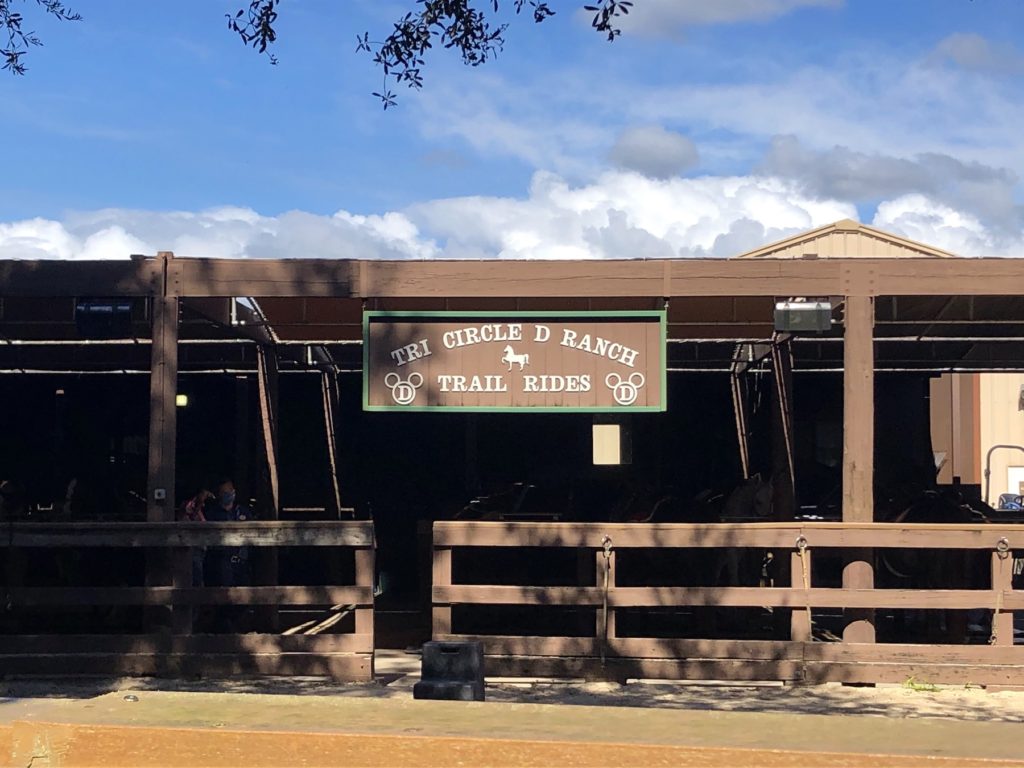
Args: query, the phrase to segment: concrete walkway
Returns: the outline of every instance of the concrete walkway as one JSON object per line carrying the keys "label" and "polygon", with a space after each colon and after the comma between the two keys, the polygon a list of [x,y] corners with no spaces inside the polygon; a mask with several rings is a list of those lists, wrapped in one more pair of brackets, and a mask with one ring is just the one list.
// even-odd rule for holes
{"label": "concrete walkway", "polygon": [[797,715],[534,704],[432,702],[376,698],[139,691],[40,707],[23,713],[9,725],[11,766],[127,765],[148,766],[209,765],[601,765],[800,765],[809,766],[1010,765],[1024,756],[1019,725],[927,719],[910,720],[860,716]]}
{"label": "concrete walkway", "polygon": [[933,690],[917,685],[867,688],[641,683],[622,685],[576,681],[488,681],[487,703],[415,702],[410,694],[419,666],[418,656],[387,652],[378,659],[379,684],[342,685],[305,677],[285,680],[178,681],[135,679],[105,681],[37,680],[0,682],[0,757],[17,766],[123,765],[312,766],[436,765],[805,766],[1024,765],[1024,694],[960,688]]}

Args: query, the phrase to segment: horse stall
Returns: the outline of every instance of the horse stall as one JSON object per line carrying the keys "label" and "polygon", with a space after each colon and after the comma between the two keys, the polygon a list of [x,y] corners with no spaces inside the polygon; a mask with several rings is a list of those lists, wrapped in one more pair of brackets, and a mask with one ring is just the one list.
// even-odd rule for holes
{"label": "horse stall", "polygon": [[[0,262],[0,386],[5,402],[0,453],[7,541],[0,660],[4,674],[121,671],[140,674],[326,674],[355,680],[372,677],[374,649],[415,647],[426,640],[481,639],[490,675],[866,682],[919,681],[1021,686],[1024,655],[1014,644],[1014,612],[1024,612],[1024,597],[1014,587],[1014,552],[1024,548],[1020,521],[986,504],[976,476],[939,479],[932,393],[937,377],[1024,369],[1024,268],[1011,261],[941,257],[780,259],[768,252],[750,258],[539,263],[192,259],[169,255],[103,263]],[[211,477],[232,477],[256,515],[246,523],[181,522],[178,510]],[[219,547],[249,548],[252,578],[243,586],[197,584],[195,554]],[[123,325],[101,328],[107,308]]]}

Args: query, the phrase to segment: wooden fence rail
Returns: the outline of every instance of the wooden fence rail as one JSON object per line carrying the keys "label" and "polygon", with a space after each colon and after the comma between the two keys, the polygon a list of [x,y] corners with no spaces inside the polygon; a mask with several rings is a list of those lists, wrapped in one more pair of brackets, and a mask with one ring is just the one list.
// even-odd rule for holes
{"label": "wooden fence rail", "polygon": [[[1012,589],[1013,550],[1024,550],[1024,527],[1005,525],[958,525],[851,523],[628,524],[485,522],[436,522],[433,531],[433,637],[439,640],[477,639],[485,643],[490,674],[741,679],[766,679],[811,682],[901,682],[911,677],[934,682],[1024,686],[1024,646],[1013,646],[1013,610],[1024,610],[1024,592]],[[822,588],[811,585],[812,552],[869,548],[990,551],[991,589]],[[771,549],[776,557],[790,553],[790,586],[733,587],[619,586],[617,555],[627,549],[729,548]],[[810,610],[821,609],[983,609],[993,613],[993,641],[987,645],[912,644],[813,642]],[[757,607],[790,609],[789,640],[699,639],[618,636],[616,616],[624,609],[709,607]],[[567,548],[593,564],[589,584],[558,586],[452,583],[453,556],[463,548]],[[452,607],[462,605],[577,607],[595,614],[593,637],[474,635],[452,631]]]}
{"label": "wooden fence rail", "polygon": [[[0,625],[15,628],[0,634],[0,675],[102,675],[215,676],[244,674],[277,675],[325,675],[344,680],[370,680],[373,675],[374,533],[371,521],[251,521],[247,523],[107,522],[58,523],[7,522],[0,529],[0,551],[5,555],[4,583],[0,585]],[[318,547],[353,554],[356,584],[301,586],[260,585],[199,587],[192,584],[192,548],[253,547],[253,555],[283,547]],[[147,557],[165,557],[175,565],[169,570],[171,583],[140,586],[33,586],[24,564],[31,551],[68,548],[110,550],[145,548]],[[328,634],[247,633],[193,634],[192,611],[202,605],[225,611],[229,607],[263,606],[274,615],[283,606],[335,615],[353,613],[352,630],[338,633],[339,621]],[[49,608],[49,615],[112,607],[138,607],[148,611],[170,608],[173,618],[170,624],[146,620],[142,634],[23,633],[9,617],[40,608]]]}

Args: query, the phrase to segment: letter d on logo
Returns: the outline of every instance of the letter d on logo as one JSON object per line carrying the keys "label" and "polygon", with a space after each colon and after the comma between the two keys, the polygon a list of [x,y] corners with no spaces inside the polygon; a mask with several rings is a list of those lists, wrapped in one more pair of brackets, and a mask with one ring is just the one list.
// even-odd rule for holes
{"label": "letter d on logo", "polygon": [[551,334],[550,329],[547,325],[535,325],[535,342],[545,342],[549,340]]}

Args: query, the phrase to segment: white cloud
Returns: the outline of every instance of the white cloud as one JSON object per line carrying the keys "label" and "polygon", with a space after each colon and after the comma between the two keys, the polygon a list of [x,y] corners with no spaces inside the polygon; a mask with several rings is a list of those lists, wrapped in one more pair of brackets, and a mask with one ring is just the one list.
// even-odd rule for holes
{"label": "white cloud", "polygon": [[366,216],[340,211],[330,217],[295,210],[271,218],[243,208],[221,208],[198,212],[161,212],[111,209],[71,215],[62,221],[35,219],[0,226],[0,255],[6,258],[48,258],[71,259],[124,258],[134,253],[170,250],[182,256],[276,258],[499,258],[514,259],[625,258],[717,255],[726,257],[784,235],[855,215],[852,204],[806,197],[793,183],[770,178],[734,177],[658,180],[628,171],[607,172],[591,183],[575,186],[553,173],[537,173],[526,198],[463,197],[416,204],[405,211]]}
{"label": "white cloud", "polygon": [[72,213],[63,221],[32,219],[0,225],[0,258],[49,259],[89,259],[126,258],[132,254],[168,250],[186,256],[274,258],[301,257],[338,258],[431,258],[438,252],[432,241],[421,236],[409,219],[399,212],[377,216],[357,216],[344,211],[328,217],[293,210],[275,217],[262,216],[248,208],[224,207],[197,212],[169,212],[116,209]]}
{"label": "white cloud", "polygon": [[1012,232],[995,230],[987,227],[975,216],[956,209],[921,194],[908,194],[880,204],[872,223],[875,226],[963,256],[1024,256],[1024,232],[1019,230]]}
{"label": "white cloud", "polygon": [[[794,184],[768,178],[744,177],[708,177],[689,179],[654,180],[632,172],[607,172],[588,185],[572,186],[557,174],[536,173],[527,199],[468,197],[436,201],[411,207],[407,214],[444,243],[444,255],[451,257],[558,259],[565,258],[620,258],[717,255],[730,256],[778,237],[856,215],[853,205],[832,200],[815,200],[800,193]],[[717,239],[732,232],[735,221],[756,221],[762,228],[754,237],[722,243]]]}
{"label": "white cloud", "polygon": [[[588,184],[573,185],[555,173],[537,172],[526,196],[513,198],[475,196],[435,200],[379,215],[356,215],[343,210],[329,216],[296,211],[266,217],[246,208],[220,208],[197,212],[162,212],[111,209],[74,214],[61,221],[36,219],[0,224],[0,258],[105,259],[166,250],[192,257],[420,259],[443,258],[515,259],[582,259],[734,256],[786,236],[846,218],[858,218],[853,201],[814,195],[797,181],[765,176],[711,176],[657,180],[629,171],[607,171]],[[994,227],[968,210],[924,194],[913,193],[894,196],[879,204],[873,225],[966,256],[1024,255],[1024,234],[1020,228]]]}
{"label": "white cloud", "polygon": [[652,178],[663,179],[670,178],[695,165],[698,160],[698,153],[695,145],[690,139],[679,133],[667,130],[660,126],[639,126],[624,130],[618,137],[609,154],[609,158],[616,167],[635,171]]}
{"label": "white cloud", "polygon": [[843,6],[845,0],[641,0],[627,15],[622,17],[620,25],[626,33],[660,36],[677,34],[682,28],[700,25],[729,24],[745,22],[762,22],[783,16],[801,8],[838,8]]}

